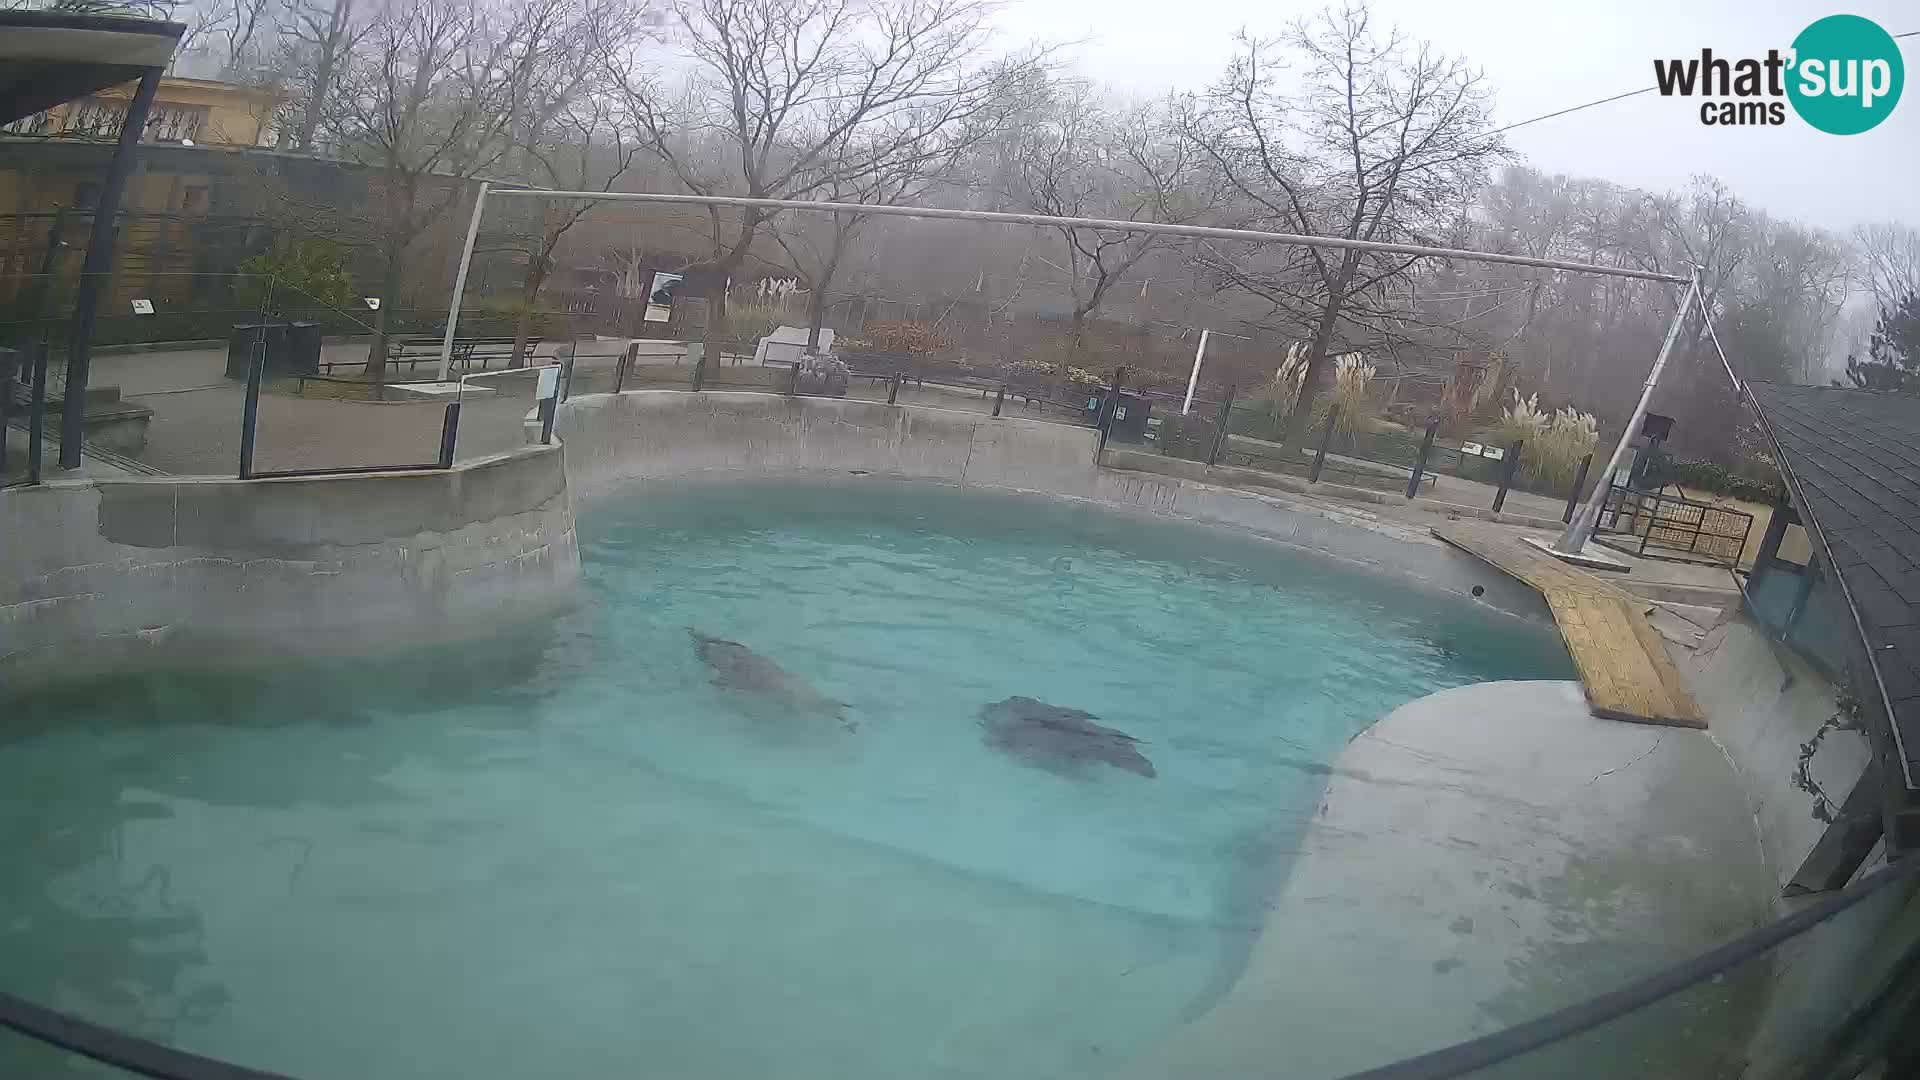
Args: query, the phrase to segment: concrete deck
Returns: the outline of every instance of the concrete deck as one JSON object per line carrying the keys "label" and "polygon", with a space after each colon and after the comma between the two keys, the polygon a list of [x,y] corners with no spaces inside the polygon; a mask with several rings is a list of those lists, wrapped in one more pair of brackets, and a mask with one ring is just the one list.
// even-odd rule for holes
{"label": "concrete deck", "polygon": [[1547,601],[1578,671],[1593,713],[1603,718],[1671,726],[1705,728],[1706,722],[1665,648],[1663,638],[1644,617],[1647,602],[1590,573],[1571,567],[1500,531],[1457,523],[1433,528],[1433,535],[1533,586]]}
{"label": "concrete deck", "polygon": [[[1590,716],[1574,683],[1501,681],[1443,691],[1407,704],[1362,733],[1333,763],[1326,793],[1238,981],[1221,1001],[1119,1073],[1134,1080],[1277,1076],[1313,1080],[1346,1075],[1504,1028],[1613,989],[1733,938],[1767,919],[1771,891],[1738,775],[1707,733],[1616,724]],[[1519,1059],[1499,1075],[1534,1077],[1730,1077],[1764,1002],[1766,971],[1755,968],[1639,1014],[1632,1026],[1612,1025],[1607,1040],[1578,1039]]]}

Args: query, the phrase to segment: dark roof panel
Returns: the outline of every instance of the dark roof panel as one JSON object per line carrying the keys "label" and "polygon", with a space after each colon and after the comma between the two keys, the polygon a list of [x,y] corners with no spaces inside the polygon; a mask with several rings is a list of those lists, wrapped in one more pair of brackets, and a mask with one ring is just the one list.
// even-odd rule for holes
{"label": "dark roof panel", "polygon": [[1827,545],[1834,568],[1860,620],[1866,651],[1889,701],[1893,740],[1906,766],[1908,789],[1920,788],[1920,630],[1920,397],[1835,388],[1749,383],[1748,396],[1761,415],[1801,512],[1812,521]]}

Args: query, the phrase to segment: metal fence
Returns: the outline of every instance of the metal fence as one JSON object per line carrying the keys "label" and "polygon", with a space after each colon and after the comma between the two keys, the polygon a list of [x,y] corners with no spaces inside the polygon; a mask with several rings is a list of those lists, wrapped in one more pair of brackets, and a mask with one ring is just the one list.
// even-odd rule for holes
{"label": "metal fence", "polygon": [[1596,542],[1642,557],[1704,563],[1734,567],[1739,564],[1748,543],[1754,519],[1748,512],[1653,491],[1641,491],[1617,484],[1610,487],[1596,527]]}

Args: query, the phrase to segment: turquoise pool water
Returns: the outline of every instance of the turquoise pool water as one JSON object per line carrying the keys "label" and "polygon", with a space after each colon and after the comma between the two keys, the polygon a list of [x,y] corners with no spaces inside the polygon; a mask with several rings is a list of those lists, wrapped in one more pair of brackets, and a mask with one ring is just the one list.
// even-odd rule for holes
{"label": "turquoise pool water", "polygon": [[[865,482],[649,491],[583,517],[584,603],[554,623],[472,647],[251,678],[138,678],[7,705],[0,747],[0,988],[190,1049],[315,1080],[482,1077],[1053,1077],[1101,1075],[1230,987],[1342,743],[1402,702],[1472,680],[1572,677],[1551,630],[1247,538],[1052,502]],[[979,710],[1015,695],[1083,711],[1139,741],[1155,777],[1094,764],[1075,775],[1023,763],[983,741]],[[773,695],[718,688],[687,630],[741,642],[794,680]],[[0,1076],[60,1074],[74,1065],[0,1034]]]}

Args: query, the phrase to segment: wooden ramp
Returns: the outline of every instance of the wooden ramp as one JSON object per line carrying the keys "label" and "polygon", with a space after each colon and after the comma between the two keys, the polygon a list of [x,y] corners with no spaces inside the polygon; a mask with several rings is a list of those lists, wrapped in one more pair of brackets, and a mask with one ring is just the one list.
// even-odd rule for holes
{"label": "wooden ramp", "polygon": [[1649,602],[1525,544],[1509,532],[1454,523],[1431,529],[1437,538],[1488,563],[1536,589],[1547,601],[1578,672],[1592,711],[1600,717],[1632,722],[1701,728],[1707,724],[1666,651],[1663,640],[1643,616]]}

